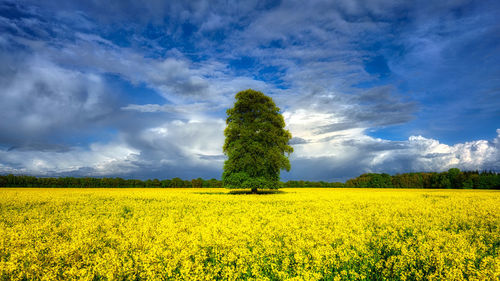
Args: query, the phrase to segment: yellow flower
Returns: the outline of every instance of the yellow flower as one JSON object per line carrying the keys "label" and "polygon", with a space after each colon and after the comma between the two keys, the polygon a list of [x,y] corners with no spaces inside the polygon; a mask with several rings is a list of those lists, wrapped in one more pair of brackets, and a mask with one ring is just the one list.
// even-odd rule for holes
{"label": "yellow flower", "polygon": [[496,191],[458,190],[332,189],[284,189],[283,193],[267,195],[231,195],[220,189],[10,189],[0,189],[0,280],[7,280],[90,280],[94,279],[153,280],[315,280],[327,279],[342,280],[400,279],[405,280],[498,280],[500,276],[500,234],[500,193]]}

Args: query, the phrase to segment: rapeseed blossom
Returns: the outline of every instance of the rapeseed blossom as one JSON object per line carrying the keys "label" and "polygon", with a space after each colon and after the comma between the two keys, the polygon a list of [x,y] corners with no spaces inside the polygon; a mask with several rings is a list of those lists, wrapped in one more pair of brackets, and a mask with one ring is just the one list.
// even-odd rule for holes
{"label": "rapeseed blossom", "polygon": [[468,190],[319,189],[284,189],[282,193],[263,195],[234,195],[220,189],[23,189],[0,189],[0,280],[272,280],[498,280],[500,276],[500,194],[496,191]]}

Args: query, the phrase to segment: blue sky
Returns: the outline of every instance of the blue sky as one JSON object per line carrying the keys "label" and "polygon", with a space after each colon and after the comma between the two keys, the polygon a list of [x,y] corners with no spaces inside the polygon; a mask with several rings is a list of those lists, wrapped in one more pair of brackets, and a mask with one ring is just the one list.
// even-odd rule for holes
{"label": "blue sky", "polygon": [[500,170],[500,4],[496,1],[245,1],[239,4],[223,1],[49,1],[0,1],[0,173],[28,174],[46,176],[118,176],[128,178],[220,178],[224,157],[222,150],[225,110],[232,106],[237,91],[252,88],[270,95],[281,109],[293,138],[292,171],[282,173],[283,180],[294,179],[340,181],[367,172],[401,173],[415,171],[442,171],[454,167],[466,170]]}

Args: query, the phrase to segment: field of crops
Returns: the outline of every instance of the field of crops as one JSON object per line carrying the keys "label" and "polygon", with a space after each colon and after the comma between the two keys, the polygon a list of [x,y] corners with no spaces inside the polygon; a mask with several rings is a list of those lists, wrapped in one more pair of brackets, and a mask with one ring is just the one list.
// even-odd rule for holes
{"label": "field of crops", "polygon": [[96,280],[340,280],[497,280],[500,276],[500,191],[477,191],[368,189],[284,189],[281,193],[261,195],[230,194],[225,189],[37,189],[8,188],[0,190],[0,280],[62,280],[73,279]]}

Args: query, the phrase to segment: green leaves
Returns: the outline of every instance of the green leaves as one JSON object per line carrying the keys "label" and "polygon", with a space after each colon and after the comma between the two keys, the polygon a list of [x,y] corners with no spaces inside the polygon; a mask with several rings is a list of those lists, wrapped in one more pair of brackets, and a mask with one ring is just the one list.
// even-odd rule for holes
{"label": "green leaves", "polygon": [[222,150],[228,157],[224,164],[223,182],[227,188],[250,188],[255,191],[259,188],[278,188],[280,169],[290,170],[289,155],[294,149],[288,145],[291,135],[289,131],[284,129],[285,125],[284,118],[280,113],[280,109],[276,106],[271,98],[260,92],[249,89],[235,94],[236,101],[233,108],[227,110],[226,128],[224,132],[226,139]]}

